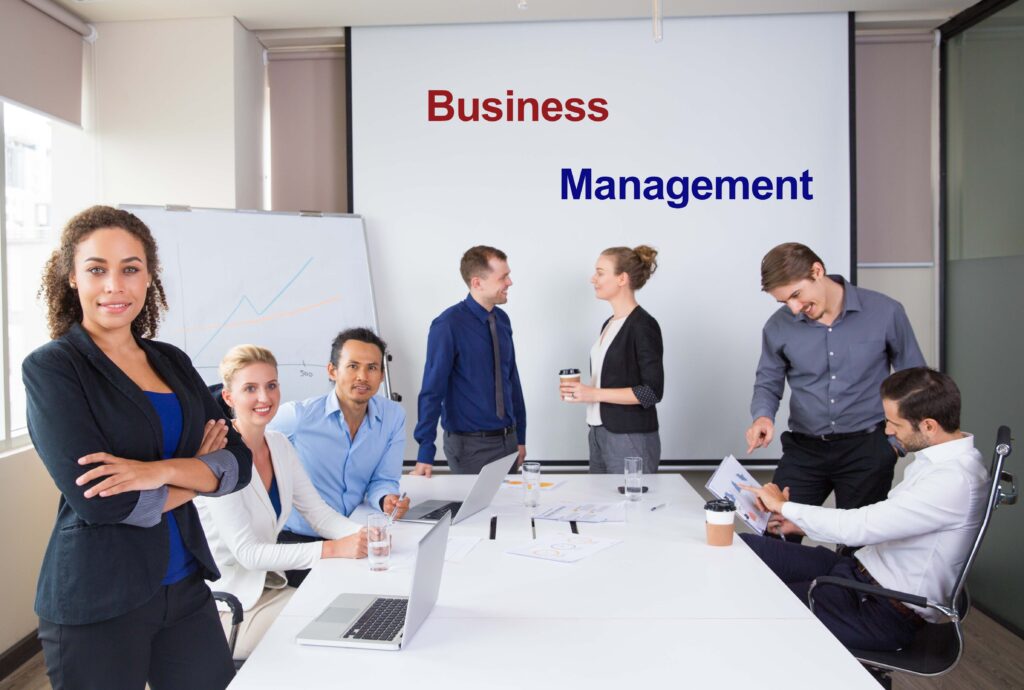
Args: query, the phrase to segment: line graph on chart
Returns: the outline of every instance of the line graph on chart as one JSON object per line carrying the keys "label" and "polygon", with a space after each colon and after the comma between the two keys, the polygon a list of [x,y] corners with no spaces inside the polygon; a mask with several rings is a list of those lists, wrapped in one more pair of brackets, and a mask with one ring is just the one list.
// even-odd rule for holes
{"label": "line graph on chart", "polygon": [[[222,318],[201,323],[183,324],[179,330],[182,340],[183,348],[196,363],[196,369],[216,369],[216,364],[200,364],[212,345],[226,331],[257,328],[263,330],[273,322],[291,318],[338,303],[342,298],[342,294],[333,294],[313,302],[271,311],[287,294],[314,263],[315,257],[307,257],[290,276],[286,278],[274,294],[260,303],[256,301],[247,293],[242,294]],[[302,362],[279,363],[278,367],[298,367],[304,370],[300,376],[311,376],[309,364]],[[182,251],[179,245],[177,254],[179,286],[184,287],[187,283],[181,264]],[[182,289],[181,300],[186,307],[185,293]],[[218,358],[223,354],[215,350],[212,354]]]}

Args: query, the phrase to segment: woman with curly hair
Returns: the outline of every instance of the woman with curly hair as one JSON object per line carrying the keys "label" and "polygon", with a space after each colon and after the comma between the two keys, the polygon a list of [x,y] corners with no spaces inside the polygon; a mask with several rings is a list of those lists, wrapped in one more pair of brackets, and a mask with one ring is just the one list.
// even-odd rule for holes
{"label": "woman with curly hair", "polygon": [[599,335],[591,350],[591,385],[568,381],[560,385],[561,400],[587,404],[586,420],[589,427],[590,472],[595,473],[623,473],[625,457],[642,457],[644,474],[656,472],[660,462],[661,448],[656,404],[662,399],[664,382],[662,334],[658,322],[636,302],[635,292],[643,287],[657,268],[657,250],[644,244],[634,248],[614,247],[606,249],[599,255],[591,281],[597,298],[608,302],[614,313],[602,325]]}
{"label": "woman with curly hair", "polygon": [[35,604],[48,675],[54,688],[143,689],[148,682],[152,688],[223,689],[235,672],[211,593],[203,580],[220,577],[192,501],[197,495],[216,496],[242,489],[251,479],[251,453],[229,424],[185,353],[170,345],[152,340],[166,305],[155,241],[145,223],[126,211],[96,205],[72,218],[62,232],[60,244],[45,267],[41,294],[47,306],[51,340],[28,356],[23,365],[29,431],[35,447],[61,493],[56,522],[43,560]]}

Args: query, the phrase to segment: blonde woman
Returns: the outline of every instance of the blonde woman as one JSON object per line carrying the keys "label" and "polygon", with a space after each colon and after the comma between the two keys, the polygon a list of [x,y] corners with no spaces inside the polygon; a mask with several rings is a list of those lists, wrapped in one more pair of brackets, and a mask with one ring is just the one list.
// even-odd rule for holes
{"label": "blonde woman", "polygon": [[[225,500],[198,501],[203,526],[222,576],[216,589],[236,595],[245,611],[233,656],[245,660],[296,589],[287,585],[283,570],[308,569],[320,558],[364,558],[367,553],[366,533],[357,524],[335,511],[324,502],[303,469],[295,449],[283,434],[265,429],[281,405],[276,360],[270,351],[254,345],[240,345],[229,351],[220,364],[224,401],[233,409],[233,425],[253,455],[254,478],[247,488]],[[277,538],[294,507],[325,540],[300,544],[277,544]],[[220,612],[225,627],[230,626],[230,613]]]}

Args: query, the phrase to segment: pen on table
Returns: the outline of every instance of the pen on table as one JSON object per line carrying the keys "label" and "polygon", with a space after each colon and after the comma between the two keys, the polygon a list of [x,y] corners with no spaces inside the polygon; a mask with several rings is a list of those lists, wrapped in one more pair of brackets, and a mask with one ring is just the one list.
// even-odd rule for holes
{"label": "pen on table", "polygon": [[532,516],[530,521],[531,523],[532,539],[536,540],[536,533],[535,520]]}
{"label": "pen on table", "polygon": [[494,540],[496,536],[497,515],[495,514],[491,516],[490,525],[490,537],[489,535],[490,540]]}
{"label": "pen on table", "polygon": [[666,503],[662,503],[654,506],[650,509],[651,512],[655,511],[666,506],[667,505]]}
{"label": "pen on table", "polygon": [[400,503],[407,497],[407,492],[402,492],[388,517],[389,523],[394,521],[395,518],[399,509]]}
{"label": "pen on table", "polygon": [[577,521],[573,520],[574,521],[569,521],[570,528],[572,533],[574,534],[578,534],[579,533],[577,523]]}

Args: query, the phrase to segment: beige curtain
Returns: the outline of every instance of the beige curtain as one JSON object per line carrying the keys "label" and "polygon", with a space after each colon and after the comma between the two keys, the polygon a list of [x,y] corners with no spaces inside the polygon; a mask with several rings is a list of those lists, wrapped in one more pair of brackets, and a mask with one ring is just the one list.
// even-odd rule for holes
{"label": "beige curtain", "polygon": [[83,36],[22,0],[0,0],[0,96],[51,116],[77,125],[81,125]]}

